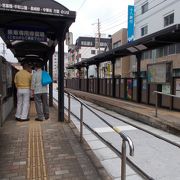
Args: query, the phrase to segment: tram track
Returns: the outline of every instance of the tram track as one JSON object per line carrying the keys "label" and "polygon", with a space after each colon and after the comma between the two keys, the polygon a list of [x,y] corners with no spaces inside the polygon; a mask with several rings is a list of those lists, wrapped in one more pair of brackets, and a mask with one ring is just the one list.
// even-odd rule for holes
{"label": "tram track", "polygon": [[[104,143],[115,153],[120,157],[122,156],[122,154],[118,149],[114,147],[111,143],[101,136],[88,125],[87,124],[83,122],[83,125],[88,129],[97,137],[103,141],[103,143]],[[145,172],[134,163],[127,157],[126,156],[127,163],[130,167],[144,179],[147,180],[155,180]],[[71,112],[71,116],[72,114],[80,123],[80,118],[75,115],[75,114]],[[66,111],[67,110],[69,109],[65,107]]]}
{"label": "tram track", "polygon": [[103,112],[103,110],[93,106],[93,105],[88,104],[88,103],[85,104],[92,108],[105,114],[116,119],[129,125],[134,127],[147,133],[155,137],[171,144],[179,148],[180,148],[180,144],[179,144],[168,139],[163,137],[163,136],[158,135],[148,130],[134,124],[126,121],[121,118],[119,118],[111,114],[104,110]]}
{"label": "tram track", "polygon": [[[121,158],[122,157],[122,153],[108,141],[104,138],[92,128],[87,124],[84,122],[83,121],[83,125],[88,129],[98,138],[114,152],[117,156]],[[155,180],[150,176],[137,165],[127,157],[126,156],[127,163],[131,168],[145,180]],[[75,117],[80,123],[80,118],[72,112],[70,112],[73,117]],[[58,103],[57,99],[54,98],[54,102],[55,100],[57,104]],[[68,110],[68,108],[66,107],[64,107],[67,112]],[[101,118],[100,116],[98,117],[102,119],[101,120],[105,121],[105,119]]]}
{"label": "tram track", "polygon": [[[150,127],[149,129],[147,125],[141,126],[139,122],[135,121],[135,125],[132,121],[131,123],[131,118],[123,118],[126,116],[118,116],[117,117],[118,113],[112,113],[104,108],[96,106],[97,105],[83,100],[79,98],[82,102],[86,104],[89,108],[97,114],[99,114],[97,117],[98,122],[103,119],[103,121],[107,120],[109,124],[111,122],[113,127],[119,127],[122,132],[124,131],[123,126],[130,126],[134,127],[134,131],[128,130],[127,132],[129,136],[135,140],[135,148],[136,152],[135,155],[136,159],[127,157],[127,164],[140,176],[144,179],[150,180],[154,179],[158,179],[162,177],[168,176],[164,179],[168,179],[172,176],[173,177],[180,177],[172,175],[174,163],[175,163],[175,172],[177,172],[177,166],[179,162],[179,159],[168,155],[173,153],[172,152],[177,152],[177,157],[178,157],[180,145],[176,136],[175,139],[173,134],[172,136],[168,133],[164,132],[161,130],[157,130],[150,131],[155,128]],[[99,139],[116,154],[121,158],[121,151],[117,144],[117,142],[113,140],[114,134],[113,136],[113,131],[100,132],[99,130],[106,130],[105,126],[98,123],[97,122],[97,126],[90,123],[97,121],[91,121],[96,119],[95,117],[91,117],[89,122],[87,117],[84,122],[84,126],[88,129]],[[73,121],[75,120],[80,121],[79,114],[79,108],[78,104],[72,101],[71,114]],[[163,163],[161,169],[166,168],[167,158],[171,158],[175,160],[171,166],[172,161],[168,166],[167,173],[158,171],[154,174],[152,169],[157,169],[158,167],[156,164],[154,167],[154,163],[159,164]],[[65,98],[66,103],[65,104],[66,111],[68,107],[67,98]],[[146,151],[147,156],[140,153],[143,150],[147,150]],[[90,113],[87,113],[88,109],[84,107],[86,115],[90,115]],[[161,162],[161,158],[158,157],[163,157],[166,159]],[[143,165],[145,161],[149,162],[145,166]],[[174,149],[169,153],[167,149]],[[151,159],[157,156],[157,160]],[[142,144],[138,147],[140,142]],[[169,138],[168,134],[171,136]],[[132,134],[135,133],[135,136]],[[111,136],[111,139],[108,137]],[[146,148],[144,149],[144,145]],[[143,137],[145,140],[144,142]],[[166,149],[162,148],[165,147]]]}

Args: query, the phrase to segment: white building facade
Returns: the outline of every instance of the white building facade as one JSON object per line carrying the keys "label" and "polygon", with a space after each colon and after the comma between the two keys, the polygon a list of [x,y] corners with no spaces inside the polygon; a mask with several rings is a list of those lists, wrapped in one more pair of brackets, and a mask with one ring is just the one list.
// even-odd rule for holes
{"label": "white building facade", "polygon": [[[178,87],[178,83],[180,80],[180,42],[175,43],[169,36],[168,45],[162,44],[159,48],[142,52],[140,64],[141,77],[144,79],[142,83],[144,88],[149,87],[145,85],[149,85],[151,90],[148,90],[152,92],[155,90],[161,91],[167,94],[176,94],[174,95],[180,94]],[[135,28],[134,33],[135,40],[145,37],[150,34],[155,33],[180,23],[180,0],[135,0]],[[136,60],[133,55],[131,58],[131,66],[132,77],[136,77],[137,70],[136,67],[137,67]],[[162,106],[170,107],[169,102],[162,102]],[[154,103],[152,95],[148,103]],[[177,106],[177,101],[174,101],[175,106]]]}
{"label": "white building facade", "polygon": [[175,24],[179,24],[180,22],[180,0],[135,0],[135,39],[138,39],[149,34],[156,32]]}
{"label": "white building facade", "polygon": [[[76,43],[74,47],[69,48],[69,65],[75,64],[84,60],[92,57],[100,53],[103,53],[107,47],[111,46],[112,42],[111,37],[109,38],[100,38],[98,41],[98,38],[92,37],[79,37],[76,41]],[[76,70],[74,70],[74,72],[70,70],[68,71],[71,71],[69,77],[73,78],[81,76],[83,78],[88,78],[86,77],[87,71],[86,73],[86,68],[82,68],[81,70],[81,74],[77,74],[80,73]],[[88,72],[88,76],[91,77],[97,77],[97,70],[95,65],[91,65],[93,66],[89,66]]]}
{"label": "white building facade", "polygon": [[[56,82],[57,82],[58,78],[58,52],[55,51],[53,55],[53,81]],[[66,78],[67,75],[66,68],[68,65],[68,55],[65,51],[64,56],[64,65],[65,69],[64,67],[65,71],[64,74]]]}
{"label": "white building facade", "polygon": [[[135,0],[135,35],[135,40],[167,28],[174,25],[179,24],[180,24],[180,0]],[[142,77],[146,77],[148,64],[166,62],[170,62],[172,63],[172,67],[173,77],[179,76],[180,74],[180,60],[179,62],[180,54],[180,43],[173,44],[173,43],[169,45],[161,47],[153,50],[149,50],[142,53],[141,62],[141,75]],[[131,57],[131,71],[133,75],[132,76],[134,77],[136,73],[136,61],[135,59]],[[171,39],[169,39],[169,42],[171,42]]]}

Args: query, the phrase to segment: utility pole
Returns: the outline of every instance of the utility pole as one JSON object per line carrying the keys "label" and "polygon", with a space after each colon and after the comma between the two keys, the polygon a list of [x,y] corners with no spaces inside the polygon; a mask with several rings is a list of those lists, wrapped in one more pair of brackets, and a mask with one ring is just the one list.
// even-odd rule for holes
{"label": "utility pole", "polygon": [[98,55],[100,52],[100,41],[101,37],[100,28],[100,22],[98,18],[98,23],[95,23],[91,25],[97,24],[97,31],[98,31],[96,36],[95,39],[95,48],[98,49]]}
{"label": "utility pole", "polygon": [[99,51],[98,54],[100,54],[100,41],[101,35],[100,30],[100,26],[99,17],[98,19],[98,47]]}

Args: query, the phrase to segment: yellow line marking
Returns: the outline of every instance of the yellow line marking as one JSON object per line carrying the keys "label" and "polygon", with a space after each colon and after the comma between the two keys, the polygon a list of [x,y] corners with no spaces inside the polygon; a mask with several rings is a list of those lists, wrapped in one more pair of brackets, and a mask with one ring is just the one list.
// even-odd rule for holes
{"label": "yellow line marking", "polygon": [[33,179],[37,180],[36,179],[42,180],[40,179],[47,180],[48,180],[46,164],[45,163],[44,149],[42,136],[42,132],[40,122],[30,121],[29,124],[29,131],[28,136],[29,134],[28,141],[28,148],[27,167],[27,179],[31,180]]}
{"label": "yellow line marking", "polygon": [[115,127],[112,128],[118,133],[122,132],[121,131],[119,128]]}

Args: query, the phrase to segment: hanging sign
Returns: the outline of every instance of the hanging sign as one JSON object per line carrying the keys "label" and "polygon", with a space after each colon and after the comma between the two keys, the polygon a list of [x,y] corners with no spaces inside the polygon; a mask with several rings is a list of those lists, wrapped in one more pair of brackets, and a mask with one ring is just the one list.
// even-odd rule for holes
{"label": "hanging sign", "polygon": [[129,5],[128,8],[128,42],[130,42],[134,40],[134,6]]}
{"label": "hanging sign", "polygon": [[0,3],[0,9],[1,9],[9,11],[27,12],[35,13],[36,12],[45,14],[56,15],[61,16],[68,15],[66,16],[70,15],[70,11],[69,10],[61,9],[57,9],[45,7],[31,6],[17,4],[7,3]]}
{"label": "hanging sign", "polygon": [[45,32],[33,30],[27,30],[19,29],[15,29],[11,28],[13,29],[7,29],[5,34],[6,34],[7,39],[10,40],[20,40],[24,41],[27,40],[32,41],[47,42],[47,38],[45,34]]}

